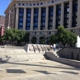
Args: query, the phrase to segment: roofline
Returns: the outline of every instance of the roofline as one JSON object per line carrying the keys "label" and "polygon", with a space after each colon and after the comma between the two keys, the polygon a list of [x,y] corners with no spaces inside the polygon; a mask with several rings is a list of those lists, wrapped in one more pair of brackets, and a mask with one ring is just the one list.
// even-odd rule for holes
{"label": "roofline", "polygon": [[4,15],[6,12],[14,2],[14,0],[12,0],[9,4],[5,11],[4,10]]}
{"label": "roofline", "polygon": [[[18,2],[19,0],[12,0],[9,4],[5,11],[4,10],[4,15],[6,12],[10,7],[10,6],[16,2]],[[39,1],[43,2],[46,1],[50,1],[48,0],[30,0],[32,1],[28,0],[26,1],[29,3],[34,2],[38,2],[36,1],[40,2]],[[23,2],[27,0],[21,0],[19,1],[21,2],[22,1]]]}

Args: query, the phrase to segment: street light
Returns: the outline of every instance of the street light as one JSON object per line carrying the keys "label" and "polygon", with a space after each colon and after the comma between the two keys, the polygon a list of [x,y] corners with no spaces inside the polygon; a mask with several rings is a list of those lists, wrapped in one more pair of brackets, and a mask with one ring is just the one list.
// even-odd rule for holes
{"label": "street light", "polygon": [[7,29],[10,29],[10,14],[12,14],[12,13],[9,9],[9,18],[8,25]]}

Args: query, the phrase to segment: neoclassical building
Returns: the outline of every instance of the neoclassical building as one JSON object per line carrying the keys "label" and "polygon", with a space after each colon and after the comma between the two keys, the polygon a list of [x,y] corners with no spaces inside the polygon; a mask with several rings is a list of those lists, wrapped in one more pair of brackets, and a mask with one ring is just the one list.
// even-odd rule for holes
{"label": "neoclassical building", "polygon": [[9,26],[12,28],[16,28],[20,30],[24,30],[25,31],[30,32],[30,41],[32,37],[35,36],[37,37],[37,43],[39,43],[40,39],[40,37],[45,36],[47,41],[50,35],[55,34],[58,27],[59,26],[64,26],[65,28],[70,30],[79,35],[80,35],[80,0],[12,0],[12,1],[9,5],[7,9],[5,11],[5,27],[7,28]]}

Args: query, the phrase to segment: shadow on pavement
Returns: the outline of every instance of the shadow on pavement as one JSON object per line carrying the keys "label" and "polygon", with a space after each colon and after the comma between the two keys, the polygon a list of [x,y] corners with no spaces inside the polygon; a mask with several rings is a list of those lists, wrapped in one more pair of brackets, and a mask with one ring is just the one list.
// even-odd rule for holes
{"label": "shadow on pavement", "polygon": [[20,73],[18,74],[22,73],[26,73],[26,72],[20,69],[6,69],[7,73]]}

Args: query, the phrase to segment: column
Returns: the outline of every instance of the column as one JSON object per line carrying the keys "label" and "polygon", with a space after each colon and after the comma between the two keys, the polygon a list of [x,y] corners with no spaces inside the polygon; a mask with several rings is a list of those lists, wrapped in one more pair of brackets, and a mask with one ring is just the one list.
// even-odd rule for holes
{"label": "column", "polygon": [[37,37],[37,42],[35,43],[39,44],[39,37]]}
{"label": "column", "polygon": [[49,10],[47,5],[46,10],[46,15],[45,26],[45,30],[48,30],[48,10]]}
{"label": "column", "polygon": [[33,12],[34,8],[31,8],[31,25],[30,29],[32,32],[33,28],[33,23],[34,11]]}
{"label": "column", "polygon": [[17,6],[16,11],[16,16],[15,27],[16,28],[18,29],[18,24],[19,12],[19,8]]}
{"label": "column", "polygon": [[63,20],[64,22],[64,3],[62,1],[61,6],[61,21],[60,25],[63,26],[64,24]]}
{"label": "column", "polygon": [[78,23],[77,27],[80,27],[80,0],[78,0],[78,20],[77,18]]}
{"label": "column", "polygon": [[38,18],[38,30],[40,30],[41,22],[41,7],[39,7],[39,10],[38,15],[39,13]]}
{"label": "column", "polygon": [[10,27],[10,10],[8,14],[9,14],[8,24],[8,28],[7,26],[8,30]]}
{"label": "column", "polygon": [[72,0],[70,0],[69,3],[69,24],[68,28],[71,28],[72,26]]}
{"label": "column", "polygon": [[56,5],[54,5],[53,16],[53,30],[55,30],[56,22]]}
{"label": "column", "polygon": [[26,24],[26,8],[24,8],[24,13],[23,24],[23,30],[25,30]]}

